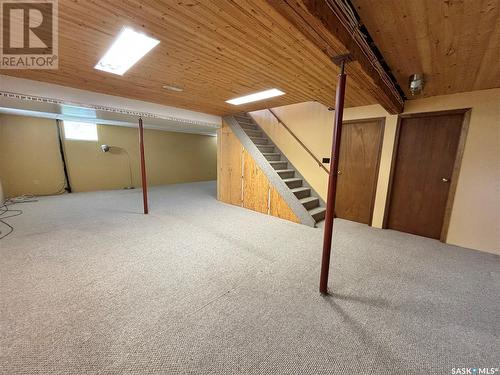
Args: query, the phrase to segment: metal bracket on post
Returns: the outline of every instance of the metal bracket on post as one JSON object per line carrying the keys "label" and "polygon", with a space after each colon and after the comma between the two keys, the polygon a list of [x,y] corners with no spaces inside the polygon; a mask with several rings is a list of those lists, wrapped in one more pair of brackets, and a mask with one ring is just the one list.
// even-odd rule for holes
{"label": "metal bracket on post", "polygon": [[336,90],[336,99],[335,108],[334,127],[331,156],[331,166],[329,174],[328,189],[326,207],[323,248],[320,279],[320,292],[323,294],[328,294],[328,281],[332,240],[334,215],[335,211],[335,202],[337,186],[337,182],[339,159],[342,124],[344,105],[346,79],[345,68],[345,64],[353,59],[350,54],[335,56],[331,61],[340,66],[340,73],[338,76],[338,82]]}
{"label": "metal bracket on post", "polygon": [[352,61],[352,55],[349,53],[345,53],[347,54],[343,54],[332,57],[331,59],[333,63],[340,67],[344,64]]}

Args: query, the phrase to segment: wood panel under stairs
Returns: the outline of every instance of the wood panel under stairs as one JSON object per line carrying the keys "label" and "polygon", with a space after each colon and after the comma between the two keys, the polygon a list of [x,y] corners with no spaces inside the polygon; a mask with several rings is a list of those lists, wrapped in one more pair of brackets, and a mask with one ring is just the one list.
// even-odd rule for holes
{"label": "wood panel under stairs", "polygon": [[282,154],[274,145],[253,119],[247,113],[235,115],[234,117],[240,126],[249,137],[269,163],[276,171],[277,173],[290,189],[291,191],[309,213],[316,223],[323,221],[325,217],[326,209],[321,206],[321,202],[319,198],[312,195],[312,189],[304,185],[304,180],[300,177],[297,171],[287,162]]}

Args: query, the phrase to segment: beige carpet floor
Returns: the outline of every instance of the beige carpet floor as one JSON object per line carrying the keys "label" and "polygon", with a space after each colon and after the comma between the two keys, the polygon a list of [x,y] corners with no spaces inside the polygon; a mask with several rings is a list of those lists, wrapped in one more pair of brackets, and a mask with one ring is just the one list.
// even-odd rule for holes
{"label": "beige carpet floor", "polygon": [[317,292],[322,238],[322,231],[217,202],[214,182],[152,188],[150,216],[141,215],[140,191],[110,191],[41,198],[38,202],[20,205],[25,214],[8,220],[16,231],[0,243],[0,282],[1,302],[0,371],[5,374],[453,374],[453,368],[500,367],[500,261],[498,256],[444,244],[429,239],[337,220],[332,261],[331,296],[323,297]]}

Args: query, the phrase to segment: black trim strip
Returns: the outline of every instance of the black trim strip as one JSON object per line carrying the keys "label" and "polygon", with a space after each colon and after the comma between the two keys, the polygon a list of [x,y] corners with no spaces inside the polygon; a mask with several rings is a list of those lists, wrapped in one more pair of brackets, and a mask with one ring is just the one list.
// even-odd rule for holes
{"label": "black trim strip", "polygon": [[56,120],[57,134],[58,132],[59,148],[61,157],[63,165],[63,169],[65,177],[65,183],[66,185],[65,190],[69,193],[73,192],[72,191],[72,190],[69,179],[66,161],[63,145],[62,135],[61,133],[60,124],[60,120]]}

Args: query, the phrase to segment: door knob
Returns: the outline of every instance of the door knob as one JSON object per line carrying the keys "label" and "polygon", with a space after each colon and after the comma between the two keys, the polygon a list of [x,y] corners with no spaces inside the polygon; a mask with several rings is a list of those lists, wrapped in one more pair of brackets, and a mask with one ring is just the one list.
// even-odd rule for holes
{"label": "door knob", "polygon": [[343,173],[340,171],[338,171],[338,175],[341,175]]}
{"label": "door knob", "polygon": [[444,178],[443,176],[442,181],[444,183],[448,183],[449,181],[449,179],[448,178]]}

